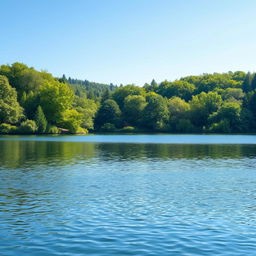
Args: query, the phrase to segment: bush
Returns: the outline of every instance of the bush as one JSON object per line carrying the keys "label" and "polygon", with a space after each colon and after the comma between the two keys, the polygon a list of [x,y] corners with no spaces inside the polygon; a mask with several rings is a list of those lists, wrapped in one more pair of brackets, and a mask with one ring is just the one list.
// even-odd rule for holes
{"label": "bush", "polygon": [[52,125],[48,125],[47,129],[47,133],[50,134],[59,134],[60,132],[60,131],[57,127]]}
{"label": "bush", "polygon": [[224,119],[217,123],[214,123],[209,127],[208,131],[211,132],[227,133],[230,133],[231,131],[230,124],[228,120],[226,119]]}
{"label": "bush", "polygon": [[88,134],[88,130],[84,128],[79,127],[76,132],[76,133],[81,134]]}
{"label": "bush", "polygon": [[15,133],[15,132],[17,128],[18,127],[9,124],[3,123],[1,124],[0,125],[0,134],[10,134]]}
{"label": "bush", "polygon": [[59,126],[60,124],[62,128],[69,130],[70,133],[76,133],[78,129],[79,129],[82,122],[82,118],[83,116],[82,114],[77,112],[76,110],[72,109],[70,110],[66,110],[62,115],[62,119],[60,123],[59,121]]}
{"label": "bush", "polygon": [[195,131],[195,127],[194,126],[191,122],[190,120],[186,119],[180,119],[177,124],[176,127],[177,132],[181,132],[190,133]]}
{"label": "bush", "polygon": [[32,134],[36,132],[38,128],[35,121],[31,120],[27,120],[23,122],[22,122],[19,128],[18,127],[18,132],[24,134]]}
{"label": "bush", "polygon": [[135,127],[131,126],[126,126],[122,128],[121,131],[126,132],[131,132],[135,131]]}
{"label": "bush", "polygon": [[116,128],[114,124],[110,123],[105,123],[102,127],[101,125],[101,130],[104,131],[111,132],[112,131],[116,131]]}

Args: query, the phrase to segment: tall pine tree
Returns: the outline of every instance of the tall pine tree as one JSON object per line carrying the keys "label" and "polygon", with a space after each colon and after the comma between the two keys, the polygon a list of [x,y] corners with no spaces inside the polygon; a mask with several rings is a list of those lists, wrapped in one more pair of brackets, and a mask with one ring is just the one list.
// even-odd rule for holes
{"label": "tall pine tree", "polygon": [[256,88],[256,73],[254,73],[253,76],[252,80],[251,85],[252,90],[255,90]]}
{"label": "tall pine tree", "polygon": [[35,117],[35,121],[38,128],[38,132],[41,133],[45,133],[47,125],[47,121],[43,111],[40,105],[39,105],[36,112]]}
{"label": "tall pine tree", "polygon": [[249,71],[246,75],[243,83],[242,86],[243,91],[247,93],[248,92],[252,90],[252,75]]}

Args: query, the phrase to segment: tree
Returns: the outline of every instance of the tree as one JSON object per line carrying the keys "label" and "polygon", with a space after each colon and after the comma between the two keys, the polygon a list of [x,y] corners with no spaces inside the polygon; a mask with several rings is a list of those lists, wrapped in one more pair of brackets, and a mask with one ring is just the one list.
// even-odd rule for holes
{"label": "tree", "polygon": [[191,114],[192,122],[197,126],[201,127],[201,128],[206,125],[207,125],[207,122],[209,115],[218,110],[222,103],[222,99],[220,95],[219,95],[215,92],[211,92],[207,93],[203,92],[198,95],[193,96],[191,102],[190,100]]}
{"label": "tree", "polygon": [[59,123],[62,127],[67,129],[72,133],[76,133],[80,127],[80,126],[82,122],[82,114],[78,112],[74,109],[67,109],[69,110],[65,110],[62,114],[61,121],[60,119]]}
{"label": "tree", "polygon": [[118,126],[120,122],[121,112],[119,107],[117,103],[113,100],[109,99],[104,102],[103,103],[100,107],[97,113],[95,120],[95,126],[98,128],[102,127],[105,123],[110,123],[116,125],[114,126]]}
{"label": "tree", "polygon": [[74,97],[74,94],[68,84],[57,82],[59,81],[55,81],[49,82],[47,81],[41,86],[39,96],[40,94],[40,105],[41,105],[47,120],[55,124],[59,122],[62,118],[62,114],[67,110],[71,108]]}
{"label": "tree", "polygon": [[[189,117],[190,105],[185,101],[178,97],[172,97],[172,98],[168,100],[168,105],[170,117],[169,118],[171,130],[176,131],[184,131],[186,130],[184,126],[187,122],[187,125],[190,121],[186,119]],[[178,122],[181,120],[183,120],[182,122]],[[191,124],[190,127],[191,129]]]}
{"label": "tree", "polygon": [[239,131],[241,118],[241,106],[239,103],[233,102],[224,102],[224,103],[218,110],[218,111],[210,115],[209,120],[209,122],[213,124],[210,129],[210,130],[214,131],[223,132]]}
{"label": "tree", "polygon": [[252,112],[256,119],[256,91],[254,91],[247,94],[248,107]]}
{"label": "tree", "polygon": [[47,126],[47,121],[43,111],[41,107],[42,106],[38,106],[35,116],[35,121],[38,128],[38,132],[41,133],[45,133]]}
{"label": "tree", "polygon": [[251,85],[252,90],[256,90],[256,73],[254,73],[253,76],[252,80]]}
{"label": "tree", "polygon": [[11,87],[6,77],[1,75],[0,76],[0,123],[5,123],[14,124],[18,122],[23,116],[23,110],[21,106],[19,104],[17,100],[17,94],[15,89]]}
{"label": "tree", "polygon": [[94,127],[94,118],[96,114],[98,107],[94,100],[83,98],[75,96],[75,100],[74,101],[73,106],[77,111],[79,113],[82,115],[82,120],[81,127],[87,129],[93,129]]}
{"label": "tree", "polygon": [[127,96],[132,95],[145,95],[145,91],[144,88],[139,87],[134,85],[125,85],[127,86],[120,87],[115,90],[112,95],[112,98],[116,101],[120,108],[121,109],[123,109],[124,104],[124,100]]}
{"label": "tree", "polygon": [[249,71],[246,75],[242,85],[243,91],[247,93],[248,92],[252,90],[252,75]]}
{"label": "tree", "polygon": [[176,80],[178,81],[171,82],[165,81],[161,83],[157,91],[159,94],[165,97],[170,98],[174,96],[176,96],[186,100],[190,100],[194,91],[195,91],[195,86],[192,84],[188,82],[180,80]]}
{"label": "tree", "polygon": [[165,99],[160,95],[153,93],[154,94],[149,94],[146,99],[147,99],[147,104],[143,112],[143,126],[150,129],[164,129],[168,120],[169,114],[167,103]]}
{"label": "tree", "polygon": [[154,78],[149,85],[147,82],[143,87],[144,88],[146,92],[150,92],[151,91],[152,92],[156,92],[158,88],[158,84],[156,82]]}
{"label": "tree", "polygon": [[102,96],[101,99],[101,103],[102,103],[110,98],[110,92],[107,88],[106,90]]}
{"label": "tree", "polygon": [[12,87],[13,86],[17,91],[19,100],[22,95],[23,91],[27,93],[32,90],[35,91],[42,85],[44,80],[42,76],[41,77],[41,73],[21,63],[15,62],[17,63],[13,63],[11,66],[5,65],[1,66],[0,69],[0,74],[6,75],[9,80]]}
{"label": "tree", "polygon": [[171,117],[182,118],[186,118],[188,117],[188,113],[190,109],[190,104],[178,97],[172,97],[172,98],[168,100],[168,104],[169,112]]}
{"label": "tree", "polygon": [[124,118],[126,122],[131,125],[138,126],[141,124],[143,115],[143,111],[146,105],[147,105],[145,97],[141,95],[130,95],[126,97],[124,101]]}
{"label": "tree", "polygon": [[[202,92],[208,92],[212,91],[217,88],[225,89],[226,88],[237,88],[241,87],[242,81],[232,73],[224,73],[222,74],[216,73],[212,74],[204,74],[200,76],[190,76],[180,79],[186,81],[195,85],[196,89],[194,93],[194,94],[198,94]],[[236,76],[243,76],[240,74]]]}
{"label": "tree", "polygon": [[242,89],[240,88],[229,88],[225,89],[217,89],[216,92],[221,95],[223,100],[225,101],[229,100],[227,101],[239,101],[243,99],[245,94],[244,94]]}
{"label": "tree", "polygon": [[20,100],[20,102],[25,111],[26,116],[30,119],[34,119],[35,113],[40,102],[39,97],[39,96],[38,92],[35,92],[31,91],[26,94],[24,91]]}

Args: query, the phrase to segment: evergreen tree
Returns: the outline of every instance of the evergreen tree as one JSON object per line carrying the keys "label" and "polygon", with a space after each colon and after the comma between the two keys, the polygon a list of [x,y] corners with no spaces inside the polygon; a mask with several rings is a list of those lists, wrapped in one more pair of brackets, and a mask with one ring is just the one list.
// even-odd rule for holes
{"label": "evergreen tree", "polygon": [[102,103],[110,98],[110,93],[108,89],[106,89],[106,90],[102,96],[101,100],[101,104]]}
{"label": "evergreen tree", "polygon": [[35,120],[36,124],[38,128],[38,132],[41,133],[45,133],[47,125],[47,121],[43,111],[41,107],[42,106],[38,106],[37,111],[36,109]]}
{"label": "evergreen tree", "polygon": [[242,86],[244,92],[248,92],[252,90],[252,76],[250,72],[249,71],[246,75],[243,83]]}
{"label": "evergreen tree", "polygon": [[256,73],[254,73],[253,76],[252,80],[251,85],[252,90],[255,90],[256,88]]}
{"label": "evergreen tree", "polygon": [[20,104],[23,108],[25,106],[27,99],[27,95],[25,91],[24,93],[23,91],[22,96],[20,100]]}
{"label": "evergreen tree", "polygon": [[153,81],[152,79],[150,86],[151,84],[151,89],[152,91],[156,91],[156,90],[158,86],[158,85],[155,80],[154,78]]}

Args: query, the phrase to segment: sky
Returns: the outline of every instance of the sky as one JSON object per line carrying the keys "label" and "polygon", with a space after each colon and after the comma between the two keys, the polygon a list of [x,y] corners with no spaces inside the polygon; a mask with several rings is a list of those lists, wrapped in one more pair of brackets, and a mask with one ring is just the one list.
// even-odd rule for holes
{"label": "sky", "polygon": [[39,70],[46,70],[56,76],[64,74],[69,77],[104,83],[141,85],[154,79],[158,82],[165,80],[174,80],[187,75],[198,75],[204,73],[223,72],[240,70],[256,72],[256,0],[250,0],[108,0],[46,0],[42,1],[28,0],[0,0],[0,22],[1,26],[0,47],[0,64],[10,64],[14,62],[22,62]]}

